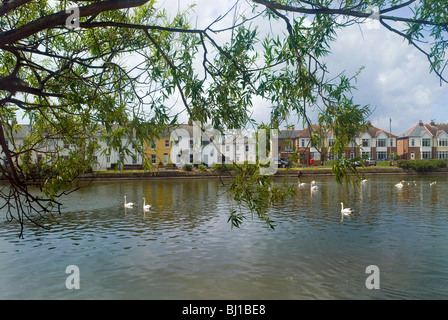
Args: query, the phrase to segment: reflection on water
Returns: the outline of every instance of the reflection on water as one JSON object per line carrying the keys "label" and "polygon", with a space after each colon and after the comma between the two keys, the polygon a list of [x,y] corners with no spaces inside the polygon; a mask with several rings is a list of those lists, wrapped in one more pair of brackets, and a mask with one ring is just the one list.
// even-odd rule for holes
{"label": "reflection on water", "polygon": [[[444,176],[377,176],[362,184],[358,190],[346,185],[339,185],[330,177],[316,177],[317,191],[310,191],[311,179],[303,178],[304,186],[297,184],[295,196],[269,209],[277,227],[272,231],[259,220],[248,220],[241,229],[232,229],[227,220],[232,201],[219,180],[162,180],[96,183],[67,197],[62,215],[57,217],[51,232],[27,225],[24,239],[17,239],[17,225],[3,222],[0,232],[0,299],[268,299],[446,299],[448,280],[446,268],[448,255],[447,183]],[[368,265],[378,265],[381,274],[379,290],[368,290],[365,285]],[[79,290],[66,290],[67,265],[78,265],[81,278]],[[341,219],[340,202],[355,210],[351,216]],[[123,208],[124,195],[137,205],[132,209]],[[149,212],[142,212],[142,196],[152,207]],[[394,185],[403,179],[405,187],[397,189]],[[436,179],[438,184],[429,186]]]}

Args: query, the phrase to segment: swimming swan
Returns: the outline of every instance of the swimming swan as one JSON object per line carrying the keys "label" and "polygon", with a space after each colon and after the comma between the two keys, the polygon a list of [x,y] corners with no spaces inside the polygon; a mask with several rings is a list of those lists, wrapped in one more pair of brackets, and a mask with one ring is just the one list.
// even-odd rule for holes
{"label": "swimming swan", "polygon": [[396,184],[395,187],[400,188],[404,187],[403,186],[403,184],[404,183],[400,182]]}
{"label": "swimming swan", "polygon": [[128,208],[132,208],[134,205],[135,204],[131,202],[127,203],[126,202],[126,196],[124,196],[124,207]]}
{"label": "swimming swan", "polygon": [[318,189],[318,187],[314,185],[315,183],[315,181],[312,181],[311,184],[311,190],[314,191]]}
{"label": "swimming swan", "polygon": [[143,210],[145,211],[149,211],[149,210],[151,207],[151,205],[146,205],[145,197],[143,197]]}
{"label": "swimming swan", "polygon": [[342,201],[341,203],[341,213],[344,215],[349,215],[354,212],[353,211],[351,208],[344,208]]}

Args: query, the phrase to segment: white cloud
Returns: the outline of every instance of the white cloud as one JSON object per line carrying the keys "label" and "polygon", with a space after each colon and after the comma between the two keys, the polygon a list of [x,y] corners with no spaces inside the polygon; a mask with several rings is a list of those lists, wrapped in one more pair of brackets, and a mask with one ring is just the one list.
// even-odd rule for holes
{"label": "white cloud", "polygon": [[385,131],[389,129],[389,118],[392,118],[394,133],[400,133],[420,120],[427,122],[434,118],[447,119],[448,115],[446,108],[441,108],[448,97],[446,86],[440,86],[438,76],[429,73],[429,64],[424,55],[406,43],[399,37],[384,28],[378,28],[353,26],[342,30],[337,40],[332,47],[332,53],[328,58],[328,65],[334,73],[346,70],[350,74],[354,74],[357,68],[365,66],[364,71],[358,76],[356,85],[358,90],[354,92],[355,99],[358,103],[371,105],[375,110],[371,117],[372,123],[377,126],[386,125]]}
{"label": "white cloud", "polygon": [[[325,60],[333,76],[345,70],[348,76],[354,75],[359,68],[366,66],[355,82],[358,90],[354,91],[355,101],[360,104],[368,104],[375,110],[370,119],[373,124],[380,127],[385,126],[385,130],[389,130],[389,119],[392,118],[392,129],[394,133],[400,133],[420,120],[427,122],[432,119],[438,119],[442,122],[448,118],[448,110],[444,104],[448,99],[448,92],[445,85],[441,87],[437,75],[429,73],[429,64],[424,55],[403,41],[403,39],[387,30],[377,22],[377,20],[373,19],[361,26],[355,25],[340,30],[336,41],[331,44],[331,53]],[[197,24],[199,28],[203,28],[215,20],[218,16],[223,15],[233,6],[235,0],[222,0],[218,1],[202,0],[195,1],[178,0],[177,4],[167,9],[175,13],[178,9],[179,4],[181,8],[196,1],[195,11],[199,17]],[[260,99],[255,99],[253,117],[258,121],[269,122],[270,111],[270,104]],[[284,24],[280,21],[280,27],[274,23],[267,22],[259,25],[260,32],[285,32]],[[229,25],[233,18],[233,11],[221,24],[217,24],[216,28]],[[243,1],[239,9],[240,13],[248,2]]]}

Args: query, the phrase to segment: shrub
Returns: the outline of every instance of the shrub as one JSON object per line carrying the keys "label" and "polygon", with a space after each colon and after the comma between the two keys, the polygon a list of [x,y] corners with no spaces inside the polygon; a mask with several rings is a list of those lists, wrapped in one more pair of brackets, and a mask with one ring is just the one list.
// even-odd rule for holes
{"label": "shrub", "polygon": [[337,160],[325,160],[327,161],[323,161],[323,166],[328,166],[333,167],[335,165],[335,161]]}
{"label": "shrub", "polygon": [[190,164],[185,164],[182,169],[184,170],[182,171],[192,171],[192,165]]}
{"label": "shrub", "polygon": [[218,163],[214,163],[212,166],[212,171],[218,172],[222,172],[235,170],[235,166],[232,164],[226,164]]}
{"label": "shrub", "polygon": [[397,162],[397,166],[404,169],[412,169],[418,172],[424,172],[429,171],[436,170],[440,168],[446,167],[446,162],[442,159],[428,159],[424,160],[398,160]]}
{"label": "shrub", "polygon": [[387,167],[391,165],[389,160],[384,160],[386,161],[378,161],[377,160],[376,165],[379,166]]}
{"label": "shrub", "polygon": [[199,171],[202,171],[203,172],[207,170],[207,166],[206,166],[202,164],[201,163],[198,167]]}

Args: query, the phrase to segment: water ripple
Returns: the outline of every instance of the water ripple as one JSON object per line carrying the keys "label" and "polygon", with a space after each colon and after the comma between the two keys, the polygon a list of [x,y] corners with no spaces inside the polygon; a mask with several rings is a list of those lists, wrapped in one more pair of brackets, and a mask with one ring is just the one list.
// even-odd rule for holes
{"label": "water ripple", "polygon": [[[418,177],[415,182],[399,191],[394,189],[394,183],[402,177],[373,177],[358,190],[336,184],[332,178],[318,179],[319,192],[312,194],[308,188],[296,187],[296,196],[286,200],[271,208],[268,213],[276,223],[276,230],[271,230],[258,219],[249,220],[239,229],[232,228],[227,222],[231,201],[228,194],[223,193],[219,181],[141,181],[122,183],[96,183],[69,198],[63,214],[52,221],[52,229],[48,231],[26,225],[24,239],[17,239],[17,223],[3,223],[0,229],[0,267],[3,272],[0,281],[0,298],[5,299],[92,299],[336,299],[448,299],[445,288],[448,284],[448,216],[446,212],[448,184],[439,178],[436,190],[425,187],[431,177]],[[82,290],[71,292],[65,289],[65,267],[71,264],[79,265],[82,276]],[[381,271],[381,290],[367,290],[365,284],[368,275],[365,270],[368,265],[377,265]],[[341,200],[355,210],[354,215],[342,219],[339,204]],[[134,209],[124,210],[122,202],[125,193],[130,201],[138,202]],[[143,195],[152,206],[151,211],[146,213],[140,208]]]}

